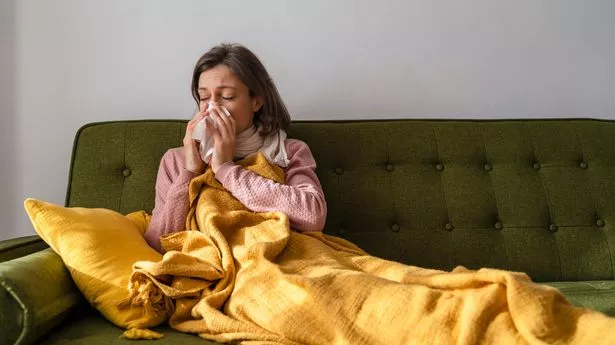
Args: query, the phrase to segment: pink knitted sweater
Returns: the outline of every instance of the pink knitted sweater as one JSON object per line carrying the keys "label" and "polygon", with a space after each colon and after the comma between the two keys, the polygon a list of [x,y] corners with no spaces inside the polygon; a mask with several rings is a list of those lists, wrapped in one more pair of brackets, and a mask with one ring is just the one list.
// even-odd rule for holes
{"label": "pink knitted sweater", "polygon": [[[286,178],[285,185],[274,182],[231,162],[224,163],[216,172],[216,179],[241,202],[249,209],[255,212],[280,211],[287,215],[292,229],[298,231],[322,231],[326,219],[327,207],[322,187],[315,172],[316,164],[309,147],[303,142],[295,139],[286,139],[285,145],[290,163],[285,169]],[[159,239],[162,235],[185,230],[185,222],[189,208],[188,185],[197,174],[184,169],[185,160],[182,146],[168,150],[161,159],[155,189],[155,204],[149,226],[144,236],[148,243],[159,252],[163,252]]]}

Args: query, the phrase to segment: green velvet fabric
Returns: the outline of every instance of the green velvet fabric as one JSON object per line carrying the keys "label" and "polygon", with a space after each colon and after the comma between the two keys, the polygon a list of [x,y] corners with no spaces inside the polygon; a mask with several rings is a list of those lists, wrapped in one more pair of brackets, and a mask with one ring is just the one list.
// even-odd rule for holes
{"label": "green velvet fabric", "polygon": [[557,288],[564,293],[564,294],[571,303],[577,306],[597,310],[611,316],[615,317],[615,281],[611,280],[607,281],[593,281],[571,282],[551,282],[546,284]]}
{"label": "green velvet fabric", "polygon": [[0,241],[0,263],[6,261],[21,257],[41,250],[49,247],[37,234],[33,236],[28,236],[10,239],[4,241]]}
{"label": "green velvet fabric", "polygon": [[82,301],[81,295],[74,284],[60,257],[49,248],[41,251],[2,263],[0,267],[0,344],[30,344],[56,326],[61,323],[70,312],[72,308]]}
{"label": "green velvet fabric", "polygon": [[128,340],[120,337],[124,330],[117,327],[105,319],[93,309],[89,308],[81,308],[74,313],[60,326],[37,341],[37,345],[62,345],[66,344],[77,345],[130,345],[141,344],[164,345],[213,345],[218,343],[201,338],[196,335],[179,332],[172,329],[167,326],[154,328],[152,329],[163,334],[163,338],[153,341],[142,341]]}
{"label": "green velvet fabric", "polygon": [[[535,281],[609,280],[614,278],[615,235],[615,120],[505,120],[481,121],[413,120],[310,122],[294,122],[289,136],[303,140],[310,146],[318,165],[317,172],[324,189],[329,209],[325,232],[347,238],[374,255],[413,265],[449,270],[460,264],[470,268],[491,267],[527,272]],[[168,148],[181,145],[185,121],[126,121],[91,124],[82,128],[77,135],[66,204],[114,209],[124,213],[141,209],[152,211],[154,199],[154,186],[159,160]]]}

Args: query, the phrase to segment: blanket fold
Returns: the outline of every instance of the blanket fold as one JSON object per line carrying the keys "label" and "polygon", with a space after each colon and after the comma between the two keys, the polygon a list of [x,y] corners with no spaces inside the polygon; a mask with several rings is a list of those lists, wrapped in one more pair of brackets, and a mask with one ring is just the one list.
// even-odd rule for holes
{"label": "blanket fold", "polygon": [[[208,171],[190,182],[189,193],[191,207],[186,222],[187,228],[193,230],[174,233],[161,238],[162,247],[167,251],[160,262],[137,262],[130,280],[134,304],[146,296],[165,296],[154,300],[155,307],[171,311],[170,326],[179,331],[192,333],[217,342],[253,344],[570,344],[615,344],[615,320],[590,310],[573,307],[557,289],[533,283],[526,274],[486,268],[475,271],[460,267],[448,272],[411,266],[371,256],[349,241],[321,233],[300,233],[290,230],[287,216],[279,212],[256,213],[247,209],[216,181],[212,171]],[[283,170],[271,165],[260,152],[237,163],[277,183],[284,183]]]}

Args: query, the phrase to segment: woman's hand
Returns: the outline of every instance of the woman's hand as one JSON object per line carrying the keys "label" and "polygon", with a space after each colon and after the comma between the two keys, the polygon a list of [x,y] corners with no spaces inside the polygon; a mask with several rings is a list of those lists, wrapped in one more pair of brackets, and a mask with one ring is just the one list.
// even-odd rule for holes
{"label": "woman's hand", "polygon": [[198,110],[194,116],[188,123],[186,129],[185,135],[183,139],[183,148],[185,159],[185,169],[198,174],[202,174],[205,168],[205,164],[201,159],[197,143],[192,137],[193,132],[196,126],[200,120],[204,118],[205,113]]}
{"label": "woman's hand", "polygon": [[216,104],[214,108],[209,111],[209,116],[212,116],[216,122],[217,126],[207,126],[208,135],[213,135],[214,139],[214,152],[210,162],[211,167],[214,173],[216,173],[219,167],[226,162],[232,161],[235,153],[236,145],[236,124],[234,119],[230,116],[226,115],[222,109]]}

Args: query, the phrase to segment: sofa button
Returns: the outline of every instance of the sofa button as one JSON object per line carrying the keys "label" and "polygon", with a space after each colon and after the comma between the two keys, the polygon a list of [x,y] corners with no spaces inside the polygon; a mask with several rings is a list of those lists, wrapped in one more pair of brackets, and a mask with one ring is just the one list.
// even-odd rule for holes
{"label": "sofa button", "polygon": [[549,231],[553,233],[557,232],[558,230],[558,229],[557,225],[553,224],[550,224],[549,227]]}
{"label": "sofa button", "polygon": [[497,230],[501,230],[503,227],[502,223],[501,222],[497,222],[494,224],[494,228]]}
{"label": "sofa button", "polygon": [[338,167],[339,168],[335,168],[335,170],[334,170],[337,175],[342,175],[344,171],[343,169]]}
{"label": "sofa button", "polygon": [[388,164],[386,165],[386,169],[388,172],[392,172],[394,170],[394,166],[392,164]]}
{"label": "sofa button", "polygon": [[601,219],[597,219],[596,221],[596,225],[601,228],[605,226],[605,222]]}
{"label": "sofa button", "polygon": [[397,224],[392,224],[391,226],[391,230],[394,232],[399,232],[400,230],[400,226]]}
{"label": "sofa button", "polygon": [[586,169],[588,168],[588,164],[586,162],[582,161],[579,163],[579,167],[582,169]]}
{"label": "sofa button", "polygon": [[435,167],[437,171],[443,171],[444,169],[444,168],[443,164],[439,163],[435,165]]}
{"label": "sofa button", "polygon": [[534,162],[533,165],[533,169],[537,171],[541,169],[541,165],[537,162]]}
{"label": "sofa button", "polygon": [[340,228],[338,231],[338,235],[343,236],[347,233],[346,232],[344,228]]}
{"label": "sofa button", "polygon": [[125,177],[129,177],[132,173],[130,169],[126,168],[122,171],[122,175]]}
{"label": "sofa button", "polygon": [[454,228],[453,224],[449,222],[450,223],[446,223],[445,225],[445,229],[448,231],[450,231],[454,230]]}
{"label": "sofa button", "polygon": [[487,163],[483,165],[483,167],[485,171],[489,172],[493,170],[493,168],[491,164]]}

